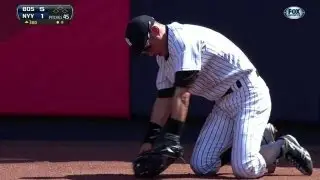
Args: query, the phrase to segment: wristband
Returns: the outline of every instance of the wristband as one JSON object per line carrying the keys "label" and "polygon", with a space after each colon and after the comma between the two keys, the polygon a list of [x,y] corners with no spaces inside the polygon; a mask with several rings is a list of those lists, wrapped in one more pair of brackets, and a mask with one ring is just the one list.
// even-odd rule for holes
{"label": "wristband", "polygon": [[174,88],[170,88],[162,89],[157,91],[157,97],[160,98],[168,98],[173,97],[175,92],[175,88],[173,87]]}
{"label": "wristband", "polygon": [[165,124],[164,130],[167,134],[168,133],[180,136],[181,135],[183,130],[184,122],[176,119],[174,119],[170,117],[167,121],[166,126]]}
{"label": "wristband", "polygon": [[153,144],[155,141],[159,136],[161,132],[162,126],[159,125],[155,123],[151,122],[149,122],[149,125],[147,133],[144,139],[144,143],[149,143]]}

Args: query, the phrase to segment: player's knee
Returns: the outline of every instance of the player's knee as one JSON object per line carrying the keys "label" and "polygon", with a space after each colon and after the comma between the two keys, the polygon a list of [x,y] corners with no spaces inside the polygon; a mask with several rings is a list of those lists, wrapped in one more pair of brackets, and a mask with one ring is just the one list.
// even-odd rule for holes
{"label": "player's knee", "polygon": [[190,166],[194,173],[199,176],[206,176],[215,175],[217,173],[218,169],[216,165],[214,165],[218,163],[214,162],[209,162],[209,160],[205,159],[199,160],[191,159],[190,164]]}
{"label": "player's knee", "polygon": [[260,177],[265,173],[261,171],[261,168],[253,165],[255,164],[251,162],[253,161],[242,162],[242,163],[238,161],[239,162],[234,161],[231,163],[232,165],[233,174],[238,178],[247,178],[245,179],[258,178]]}

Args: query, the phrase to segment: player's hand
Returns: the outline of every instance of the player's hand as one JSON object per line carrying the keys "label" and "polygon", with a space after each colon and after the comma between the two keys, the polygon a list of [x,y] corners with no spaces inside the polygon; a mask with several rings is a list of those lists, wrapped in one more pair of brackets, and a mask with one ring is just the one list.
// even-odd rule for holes
{"label": "player's hand", "polygon": [[142,146],[140,148],[139,154],[144,153],[142,152],[150,151],[152,148],[152,144],[150,143],[146,143],[142,144]]}

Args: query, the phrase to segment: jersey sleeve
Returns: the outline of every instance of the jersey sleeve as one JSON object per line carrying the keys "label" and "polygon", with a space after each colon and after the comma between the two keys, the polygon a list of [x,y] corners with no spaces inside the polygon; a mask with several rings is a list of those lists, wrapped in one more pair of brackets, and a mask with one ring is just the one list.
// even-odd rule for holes
{"label": "jersey sleeve", "polygon": [[198,74],[201,69],[201,49],[200,44],[196,44],[192,45],[186,45],[186,46],[185,50],[179,53],[176,57],[175,75],[175,79],[174,86],[177,87],[190,87],[197,78]]}
{"label": "jersey sleeve", "polygon": [[167,78],[166,74],[166,70],[164,62],[164,59],[160,59],[163,57],[157,57],[157,62],[159,66],[158,73],[157,72],[156,86],[158,91],[161,90],[171,88],[173,88],[173,83]]}
{"label": "jersey sleeve", "polygon": [[186,45],[185,49],[177,54],[176,58],[176,67],[175,71],[177,72],[182,71],[200,71],[201,69],[201,48],[200,43],[194,43],[196,44]]}

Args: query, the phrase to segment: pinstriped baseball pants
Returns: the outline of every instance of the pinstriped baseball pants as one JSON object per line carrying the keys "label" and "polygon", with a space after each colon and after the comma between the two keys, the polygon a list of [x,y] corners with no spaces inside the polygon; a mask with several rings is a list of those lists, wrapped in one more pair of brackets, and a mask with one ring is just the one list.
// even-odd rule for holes
{"label": "pinstriped baseball pants", "polygon": [[263,133],[270,117],[271,109],[271,101],[268,87],[267,87],[262,79],[254,79],[255,83],[253,84],[253,80],[247,77],[240,80],[242,87],[237,89],[236,85],[232,87],[233,92],[224,97],[219,101],[217,101],[212,111],[207,118],[205,123],[202,128],[194,148],[190,164],[193,171],[199,175],[208,175],[217,173],[221,165],[220,156],[223,152],[232,146],[231,164],[234,175],[241,178],[257,178],[262,176],[267,172],[265,160],[259,152]]}

